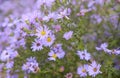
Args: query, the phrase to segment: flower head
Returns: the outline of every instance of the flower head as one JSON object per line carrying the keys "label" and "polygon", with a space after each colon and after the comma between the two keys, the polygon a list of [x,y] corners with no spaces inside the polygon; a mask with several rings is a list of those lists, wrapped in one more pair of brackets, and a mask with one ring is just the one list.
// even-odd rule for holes
{"label": "flower head", "polygon": [[101,47],[96,47],[96,50],[105,50],[108,46],[108,44],[106,43],[104,43],[99,46]]}
{"label": "flower head", "polygon": [[65,76],[65,78],[73,78],[73,74],[71,73],[67,73]]}
{"label": "flower head", "polygon": [[48,53],[48,56],[51,56],[47,59],[55,61],[58,56],[57,55],[55,52],[52,51]]}
{"label": "flower head", "polygon": [[3,61],[7,61],[12,60],[16,57],[18,56],[18,52],[13,50],[13,49],[8,48],[8,49],[2,51],[2,53],[0,55],[0,60]]}
{"label": "flower head", "polygon": [[14,63],[14,61],[10,61],[6,63],[6,68],[9,69],[13,67]]}
{"label": "flower head", "polygon": [[35,58],[36,57],[29,57],[31,58],[27,58],[27,61],[24,65],[23,63],[22,70],[29,73],[31,72],[34,73],[37,73],[39,69],[38,64]]}
{"label": "flower head", "polygon": [[50,46],[54,43],[55,39],[55,35],[51,33],[46,37],[45,36],[44,43],[45,46]]}
{"label": "flower head", "polygon": [[31,46],[32,50],[33,51],[38,51],[43,49],[43,41],[40,39],[35,39],[35,42],[32,43],[32,48]]}
{"label": "flower head", "polygon": [[50,30],[46,27],[48,26],[41,26],[37,28],[36,31],[37,32],[36,35],[38,38],[43,39],[48,36],[48,35],[50,32]]}
{"label": "flower head", "polygon": [[88,65],[86,63],[85,65],[78,67],[77,72],[77,74],[81,75],[79,76],[82,77],[86,77],[87,75]]}
{"label": "flower head", "polygon": [[120,54],[120,50],[118,49],[112,49],[114,50],[110,50],[106,51],[110,54],[114,54],[116,55]]}
{"label": "flower head", "polygon": [[58,19],[59,19],[66,17],[64,18],[69,19],[68,14],[69,16],[71,12],[70,8],[67,8],[61,11],[60,12],[58,15]]}
{"label": "flower head", "polygon": [[86,52],[88,51],[86,50],[82,51],[78,51],[77,54],[80,58],[81,59],[87,60],[87,61],[91,59],[91,57],[90,53]]}
{"label": "flower head", "polygon": [[65,55],[65,53],[63,49],[62,49],[60,44],[58,44],[53,47],[51,47],[51,50],[48,54],[49,58],[47,59],[52,60],[54,60],[55,62],[56,58],[62,59]]}
{"label": "flower head", "polygon": [[42,5],[44,5],[49,7],[53,6],[51,5],[56,1],[54,0],[37,0],[36,5],[37,9],[38,8]]}
{"label": "flower head", "polygon": [[63,38],[66,38],[64,39],[69,40],[71,37],[72,39],[73,31],[69,31],[69,32],[64,33]]}
{"label": "flower head", "polygon": [[52,27],[54,28],[56,32],[59,32],[61,30],[61,26],[60,25],[56,25]]}
{"label": "flower head", "polygon": [[96,63],[94,60],[88,67],[88,74],[91,76],[95,77],[97,74],[102,73],[100,70],[101,65]]}

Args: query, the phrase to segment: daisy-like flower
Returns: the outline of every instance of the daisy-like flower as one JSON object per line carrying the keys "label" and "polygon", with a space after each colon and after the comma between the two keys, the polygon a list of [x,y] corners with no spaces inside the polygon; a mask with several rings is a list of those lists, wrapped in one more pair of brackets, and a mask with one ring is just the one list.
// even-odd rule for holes
{"label": "daisy-like flower", "polygon": [[0,58],[0,60],[3,61],[7,61],[8,60],[10,56],[6,50],[5,50],[1,53]]}
{"label": "daisy-like flower", "polygon": [[23,63],[22,70],[29,73],[31,72],[34,73],[37,73],[39,70],[38,64],[35,58],[36,57],[29,57],[31,58],[27,58],[27,61],[24,65]]}
{"label": "daisy-like flower", "polygon": [[78,14],[77,12],[77,16],[83,16],[88,12],[92,10],[90,9],[82,9]]}
{"label": "daisy-like flower", "polygon": [[62,44],[56,44],[55,46],[50,49],[52,50],[56,53],[57,53],[59,59],[62,59],[65,55],[65,53],[63,49],[62,48]]}
{"label": "daisy-like flower", "polygon": [[43,41],[40,39],[35,39],[35,42],[32,43],[32,48],[31,46],[32,50],[33,51],[38,51],[43,49]]}
{"label": "daisy-like flower", "polygon": [[38,8],[42,5],[47,5],[45,6],[51,7],[52,5],[55,1],[56,0],[37,0],[36,5],[37,9]]}
{"label": "daisy-like flower", "polygon": [[54,51],[52,51],[48,53],[48,56],[51,56],[47,59],[55,61],[58,56]]}
{"label": "daisy-like flower", "polygon": [[71,11],[68,10],[71,10],[67,8],[65,9],[58,14],[58,19],[64,18],[65,17],[67,19],[71,19],[67,16],[70,15]]}
{"label": "daisy-like flower", "polygon": [[67,73],[65,76],[65,78],[73,78],[73,74],[71,73]]}
{"label": "daisy-like flower", "polygon": [[13,67],[14,65],[14,61],[10,61],[6,63],[6,68],[9,69]]}
{"label": "daisy-like flower", "polygon": [[18,52],[13,50],[13,49],[8,48],[8,49],[2,51],[2,53],[0,55],[0,60],[3,61],[7,61],[12,60],[16,57],[18,56]]}
{"label": "daisy-like flower", "polygon": [[52,50],[56,52],[57,52],[57,51],[62,49],[62,44],[56,44],[50,48]]}
{"label": "daisy-like flower", "polygon": [[116,55],[120,54],[120,48],[116,49],[115,48],[115,53]]}
{"label": "daisy-like flower", "polygon": [[55,39],[55,35],[51,33],[45,38],[44,43],[45,46],[49,46],[49,47],[53,44]]}
{"label": "daisy-like flower", "polygon": [[57,53],[59,59],[62,59],[65,55],[65,53],[63,49],[59,49],[56,53]]}
{"label": "daisy-like flower", "polygon": [[64,33],[63,38],[66,38],[64,39],[69,40],[71,37],[72,39],[73,31],[69,31],[69,32]]}
{"label": "daisy-like flower", "polygon": [[50,30],[46,27],[48,26],[41,26],[37,28],[36,31],[37,32],[36,35],[38,38],[43,39],[48,36],[48,35],[50,32]]}
{"label": "daisy-like flower", "polygon": [[96,50],[99,50],[97,51],[102,50],[106,50],[108,46],[108,44],[106,43],[104,43],[99,46],[101,47],[96,47]]}
{"label": "daisy-like flower", "polygon": [[42,17],[42,12],[41,14],[40,12],[36,10],[30,13],[27,13],[22,15],[22,19],[20,20],[28,22],[29,23],[34,23],[36,18],[40,18],[41,15]]}
{"label": "daisy-like flower", "polygon": [[54,28],[53,29],[57,32],[61,31],[61,26],[60,25],[56,25],[52,27]]}
{"label": "daisy-like flower", "polygon": [[100,70],[101,65],[96,63],[94,60],[88,67],[88,73],[89,75],[94,77],[98,74],[102,73]]}
{"label": "daisy-like flower", "polygon": [[86,77],[87,75],[88,65],[86,63],[85,65],[78,67],[77,72],[77,74],[81,75],[79,76],[82,77]]}
{"label": "daisy-like flower", "polygon": [[77,55],[81,58],[80,59],[84,60],[83,59],[88,61],[88,59],[89,61],[91,57],[90,53],[86,52],[88,51],[86,50],[82,51],[77,51]]}
{"label": "daisy-like flower", "polygon": [[120,50],[118,49],[112,49],[114,50],[110,50],[106,51],[110,54],[114,54],[116,55],[120,54]]}
{"label": "daisy-like flower", "polygon": [[57,19],[56,16],[57,18],[57,13],[56,12],[52,12],[48,14],[49,19],[57,20],[55,19]]}
{"label": "daisy-like flower", "polygon": [[65,53],[61,46],[61,44],[58,44],[53,47],[51,47],[51,50],[48,54],[49,58],[47,59],[51,60],[54,60],[55,62],[56,58],[61,59],[65,56]]}
{"label": "daisy-like flower", "polygon": [[99,46],[101,47],[96,47],[96,51],[97,49],[98,51],[102,50],[107,53],[109,54],[113,54],[111,53],[115,51],[114,50],[110,50],[106,47],[108,47],[108,44],[106,43],[104,43]]}

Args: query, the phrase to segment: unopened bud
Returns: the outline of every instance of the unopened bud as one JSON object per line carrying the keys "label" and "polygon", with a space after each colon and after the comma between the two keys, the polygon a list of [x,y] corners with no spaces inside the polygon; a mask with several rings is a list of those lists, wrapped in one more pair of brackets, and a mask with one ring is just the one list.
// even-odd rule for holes
{"label": "unopened bud", "polygon": [[64,70],[64,66],[61,66],[59,70],[61,72],[65,71]]}

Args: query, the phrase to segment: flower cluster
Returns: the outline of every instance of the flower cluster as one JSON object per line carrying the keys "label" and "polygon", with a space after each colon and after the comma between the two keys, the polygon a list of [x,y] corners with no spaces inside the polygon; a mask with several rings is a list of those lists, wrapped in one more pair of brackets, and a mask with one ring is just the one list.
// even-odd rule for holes
{"label": "flower cluster", "polygon": [[113,54],[118,55],[120,54],[120,49],[119,48],[117,49],[113,49],[111,50],[107,48],[108,46],[108,44],[106,43],[104,43],[99,46],[101,47],[96,47],[96,50],[99,50],[97,51],[102,50],[105,52],[109,54]]}
{"label": "flower cluster", "polygon": [[77,72],[78,75],[79,73],[80,77],[86,77],[89,73],[90,76],[94,77],[98,74],[102,73],[100,70],[101,65],[96,63],[94,60],[90,65],[86,64],[85,64],[82,66],[78,67]]}
{"label": "flower cluster", "polygon": [[35,58],[36,57],[29,57],[31,58],[27,58],[27,61],[24,65],[23,63],[22,70],[28,73],[32,73],[30,72],[34,73],[37,73],[39,71],[39,67],[37,62]]}
{"label": "flower cluster", "polygon": [[0,55],[0,60],[3,62],[5,62],[5,67],[8,69],[12,68],[14,65],[14,58],[18,56],[18,52],[12,49],[8,48],[7,49],[2,51]]}
{"label": "flower cluster", "polygon": [[65,53],[63,49],[62,48],[62,44],[57,44],[52,47],[51,48],[50,52],[48,54],[49,58],[47,59],[55,61],[56,59],[57,58],[62,59],[65,55]]}
{"label": "flower cluster", "polygon": [[[106,76],[110,76],[113,78],[112,74],[116,74],[114,62],[118,65],[118,61],[113,61],[119,57],[114,55],[120,55],[120,48],[114,49],[119,46],[120,32],[120,9],[119,5],[120,1],[118,0],[30,0],[0,0],[0,73],[0,78],[5,78],[1,77],[1,73],[5,73],[3,72],[6,71],[7,78],[18,78],[18,75],[14,74],[17,72],[23,72],[27,75],[33,75],[30,73],[39,73],[39,76],[45,78],[48,76],[51,78],[53,78],[57,76],[61,78],[65,77],[66,78],[78,78],[78,76],[82,77],[86,77],[91,76],[96,78],[99,73],[100,78],[105,78]],[[76,68],[79,62],[83,64],[77,68],[77,74],[74,74]],[[105,41],[109,43],[103,43],[99,46],[95,47],[95,45]],[[105,53],[98,53],[95,51],[104,51]],[[41,72],[38,72],[40,68],[41,68]],[[88,52],[87,50],[88,49],[92,52]],[[107,52],[109,55],[105,55]],[[39,77],[34,77],[37,78]]]}
{"label": "flower cluster", "polygon": [[[95,77],[97,74],[101,73],[100,69],[101,65],[96,63],[96,61],[92,61],[92,63],[90,64],[84,64],[83,66],[79,66],[77,70],[77,74],[81,75],[79,76],[82,77],[86,77],[89,73],[89,76]],[[88,53],[86,49],[82,51],[77,51],[77,55],[79,56],[81,60],[85,60],[88,61],[92,59],[92,55],[91,57],[90,53]],[[88,74],[87,75],[87,73],[88,73]]]}
{"label": "flower cluster", "polygon": [[38,51],[43,49],[43,45],[44,46],[48,47],[47,46],[49,47],[53,44],[55,40],[55,36],[52,31],[51,31],[46,27],[48,26],[42,26],[44,27],[41,26],[36,29],[36,34],[34,34],[38,37],[35,39],[35,42],[33,42],[32,47],[31,47],[33,51],[37,51],[38,49]]}

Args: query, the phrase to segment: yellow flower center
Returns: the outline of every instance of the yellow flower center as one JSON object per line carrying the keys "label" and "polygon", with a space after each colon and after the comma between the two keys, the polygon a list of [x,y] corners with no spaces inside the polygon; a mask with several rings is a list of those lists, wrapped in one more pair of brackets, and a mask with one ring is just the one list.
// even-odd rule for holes
{"label": "yellow flower center", "polygon": [[97,70],[97,68],[94,68],[93,71],[96,72]]}
{"label": "yellow flower center", "polygon": [[84,74],[86,71],[86,69],[83,68],[82,71]]}
{"label": "yellow flower center", "polygon": [[52,39],[49,37],[47,38],[47,42],[51,42]]}
{"label": "yellow flower center", "polygon": [[41,35],[43,36],[47,33],[44,31],[45,30],[41,31]]}
{"label": "yellow flower center", "polygon": [[55,58],[58,56],[55,54],[54,53],[52,57]]}

